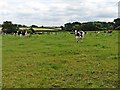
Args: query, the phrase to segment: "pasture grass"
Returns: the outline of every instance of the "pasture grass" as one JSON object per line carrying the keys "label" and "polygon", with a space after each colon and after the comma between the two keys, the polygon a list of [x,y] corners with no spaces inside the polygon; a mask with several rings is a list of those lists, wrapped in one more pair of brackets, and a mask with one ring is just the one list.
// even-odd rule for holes
{"label": "pasture grass", "polygon": [[2,89],[2,36],[0,36],[0,89]]}
{"label": "pasture grass", "polygon": [[2,78],[3,82],[3,88],[54,88],[58,87],[65,88],[114,88],[118,87],[118,82],[117,84],[118,78],[118,32],[114,32],[111,34],[101,32],[100,34],[96,34],[90,31],[87,35],[86,33],[84,40],[77,43],[73,34],[70,34],[66,32],[64,33],[52,34],[34,35],[30,37],[21,37],[21,38],[17,36],[7,35],[3,36],[2,49],[3,56],[2,65],[3,69],[2,74],[3,74]]}

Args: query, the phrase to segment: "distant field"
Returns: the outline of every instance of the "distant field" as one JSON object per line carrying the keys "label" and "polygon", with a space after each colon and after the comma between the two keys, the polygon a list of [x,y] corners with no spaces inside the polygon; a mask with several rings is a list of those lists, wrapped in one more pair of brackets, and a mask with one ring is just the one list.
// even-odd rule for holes
{"label": "distant field", "polygon": [[[61,28],[52,28],[54,29],[48,28],[32,28],[37,31],[40,30],[61,30]],[[23,30],[26,29],[30,29],[28,28],[19,28]]]}
{"label": "distant field", "polygon": [[[50,28],[32,28],[36,31],[57,31],[62,29],[60,28],[52,28],[54,29]],[[22,30],[28,29],[30,28],[19,28]],[[2,28],[3,27],[0,27],[0,32]]]}
{"label": "distant field", "polygon": [[2,65],[3,70],[2,73],[2,83],[4,88],[53,88],[57,87],[66,88],[114,88],[118,87],[118,82],[117,84],[118,78],[118,32],[114,32],[111,34],[106,33],[100,32],[102,33],[96,34],[90,31],[87,35],[86,33],[84,40],[82,42],[76,43],[75,37],[73,34],[65,33],[52,34],[34,35],[30,37],[21,37],[9,35],[5,35],[1,38],[3,38],[2,47],[2,52],[3,56]]}
{"label": "distant field", "polygon": [[3,27],[0,27],[0,32],[2,28]]}

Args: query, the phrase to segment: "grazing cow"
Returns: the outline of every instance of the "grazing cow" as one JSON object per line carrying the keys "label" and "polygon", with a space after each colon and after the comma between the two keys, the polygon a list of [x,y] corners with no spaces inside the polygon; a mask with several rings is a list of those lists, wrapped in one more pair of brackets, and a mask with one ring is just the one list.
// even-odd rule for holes
{"label": "grazing cow", "polygon": [[21,38],[22,34],[22,30],[18,31],[17,32],[17,33]]}
{"label": "grazing cow", "polygon": [[111,33],[112,33],[112,30],[109,30],[106,32]]}
{"label": "grazing cow", "polygon": [[23,36],[30,36],[30,34],[25,30],[19,30],[21,31],[17,31],[17,33],[20,37]]}
{"label": "grazing cow", "polygon": [[81,38],[81,41],[84,37],[84,33],[85,34],[82,30],[79,31],[75,30],[75,37],[76,35],[77,43]]}
{"label": "grazing cow", "polygon": [[24,29],[22,32],[23,37],[24,35],[25,37],[26,32]]}
{"label": "grazing cow", "polygon": [[104,33],[112,33],[112,30],[105,30]]}

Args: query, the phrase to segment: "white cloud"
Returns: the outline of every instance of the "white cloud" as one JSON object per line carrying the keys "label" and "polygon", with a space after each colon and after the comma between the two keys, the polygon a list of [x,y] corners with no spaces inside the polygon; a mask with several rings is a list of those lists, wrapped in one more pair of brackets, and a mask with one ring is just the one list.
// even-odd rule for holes
{"label": "white cloud", "polygon": [[30,25],[32,24],[45,25],[62,25],[67,22],[80,21],[78,22],[91,21],[99,21],[97,20],[104,21],[114,21],[112,20],[118,17],[118,8],[117,6],[118,0],[0,0],[0,23],[1,23],[6,20],[10,20],[14,22],[14,23],[18,23]]}

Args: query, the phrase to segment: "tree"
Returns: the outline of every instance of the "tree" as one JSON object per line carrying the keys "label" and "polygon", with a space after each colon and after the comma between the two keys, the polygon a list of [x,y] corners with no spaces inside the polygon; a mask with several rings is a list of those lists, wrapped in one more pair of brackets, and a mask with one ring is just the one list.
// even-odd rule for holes
{"label": "tree", "polygon": [[81,29],[81,26],[77,24],[75,25],[73,25],[73,30],[77,30]]}
{"label": "tree", "polygon": [[64,30],[64,27],[62,26],[60,26],[61,30]]}
{"label": "tree", "polygon": [[96,29],[101,30],[102,30],[102,26],[103,26],[101,22],[93,22],[93,25],[95,25]]}
{"label": "tree", "polygon": [[119,26],[114,29],[116,30],[120,30],[120,26]]}
{"label": "tree", "polygon": [[34,34],[35,32],[33,28],[31,26],[29,30],[31,34]]}
{"label": "tree", "polygon": [[107,29],[112,30],[114,29],[114,23],[112,22],[108,22],[108,24]]}
{"label": "tree", "polygon": [[93,31],[98,30],[97,26],[96,25],[95,26],[93,22],[86,22],[88,23],[84,23],[81,25],[81,29],[85,31]]}
{"label": "tree", "polygon": [[73,28],[72,26],[73,30],[77,30],[81,29],[81,23],[79,22],[73,22],[72,24]]}
{"label": "tree", "polygon": [[73,30],[73,26],[72,23],[67,23],[64,25],[64,29],[67,31],[72,31]]}
{"label": "tree", "polygon": [[10,34],[13,33],[18,32],[16,31],[20,29],[19,28],[16,24],[12,24],[12,22],[10,21],[5,21],[4,23],[3,21],[2,28],[2,32]]}
{"label": "tree", "polygon": [[37,25],[31,25],[31,27],[35,28],[39,28],[38,27]]}
{"label": "tree", "polygon": [[118,19],[114,19],[114,23],[116,24],[114,24],[115,28],[119,26],[120,26],[120,18],[116,18]]}
{"label": "tree", "polygon": [[72,25],[74,26],[75,25],[79,25],[80,27],[81,23],[79,22],[73,22]]}

